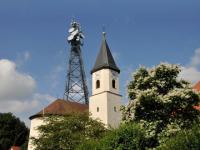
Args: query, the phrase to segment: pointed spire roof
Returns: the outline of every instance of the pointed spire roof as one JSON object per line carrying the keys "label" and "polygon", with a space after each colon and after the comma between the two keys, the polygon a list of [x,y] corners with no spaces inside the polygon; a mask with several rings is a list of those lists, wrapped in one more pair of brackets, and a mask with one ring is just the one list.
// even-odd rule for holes
{"label": "pointed spire roof", "polygon": [[105,32],[103,32],[103,37],[101,46],[100,51],[98,55],[94,66],[92,70],[91,69],[91,73],[93,73],[99,70],[104,69],[111,69],[119,73],[120,73],[120,71],[116,64],[109,48],[108,44],[107,44],[105,36]]}

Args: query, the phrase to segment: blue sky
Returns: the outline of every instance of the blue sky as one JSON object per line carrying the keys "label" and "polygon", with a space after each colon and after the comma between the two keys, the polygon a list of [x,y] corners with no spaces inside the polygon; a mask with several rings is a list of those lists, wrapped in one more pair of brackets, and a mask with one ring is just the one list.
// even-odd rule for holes
{"label": "blue sky", "polygon": [[[141,65],[151,67],[162,62],[177,63],[182,65],[185,72],[181,75],[194,83],[200,78],[199,64],[200,54],[200,1],[196,0],[109,0],[111,1],[103,0],[61,0],[57,1],[51,0],[0,0],[0,60],[8,60],[4,61],[0,64],[0,70],[4,72],[1,68],[1,64],[5,67],[11,63],[15,64],[16,68],[11,65],[17,73],[15,77],[19,75],[23,76],[26,82],[30,81],[32,83],[24,87],[30,88],[28,94],[21,93],[23,98],[20,99],[20,94],[16,92],[19,97],[17,98],[7,96],[6,100],[0,94],[0,112],[10,111],[14,113],[26,122],[28,117],[40,110],[55,98],[63,96],[65,83],[66,69],[66,64],[68,60],[69,46],[66,41],[67,33],[72,18],[75,18],[81,25],[86,38],[82,49],[88,83],[90,88],[91,80],[90,71],[93,66],[100,47],[102,35],[102,27],[105,26],[105,30],[107,34],[107,40],[111,50],[121,71],[121,90],[125,100],[126,98],[126,92],[125,88],[129,79],[131,78],[131,73]],[[0,89],[3,88],[2,92],[8,90],[12,96],[13,91],[0,86]],[[9,84],[8,88],[12,82],[7,82],[4,78],[4,85]],[[14,101],[17,107],[11,106]],[[10,78],[12,78],[12,73],[10,73]]]}

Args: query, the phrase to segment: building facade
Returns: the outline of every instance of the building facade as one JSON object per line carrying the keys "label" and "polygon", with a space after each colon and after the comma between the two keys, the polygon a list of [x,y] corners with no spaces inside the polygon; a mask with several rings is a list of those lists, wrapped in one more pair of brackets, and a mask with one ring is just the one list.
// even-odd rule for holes
{"label": "building facade", "polygon": [[119,78],[120,70],[117,66],[115,62],[105,38],[105,33],[103,33],[103,37],[101,47],[94,66],[91,72],[92,76],[92,94],[89,101],[89,112],[91,113],[91,117],[94,119],[98,119],[108,127],[110,126],[110,127],[114,128],[118,127],[121,119],[121,114],[120,110],[121,104],[121,97],[119,87]]}

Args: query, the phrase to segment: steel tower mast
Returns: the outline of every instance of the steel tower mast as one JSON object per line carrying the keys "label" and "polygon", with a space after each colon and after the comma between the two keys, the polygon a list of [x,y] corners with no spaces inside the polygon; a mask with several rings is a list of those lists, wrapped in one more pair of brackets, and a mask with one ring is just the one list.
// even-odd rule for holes
{"label": "steel tower mast", "polygon": [[70,43],[71,47],[69,60],[67,74],[67,78],[64,96],[64,99],[67,100],[81,103],[86,104],[88,104],[88,90],[86,82],[86,78],[84,68],[82,56],[81,51],[81,46],[83,46],[83,42],[84,36],[81,30],[79,23],[72,21],[70,29],[69,29],[68,43]]}

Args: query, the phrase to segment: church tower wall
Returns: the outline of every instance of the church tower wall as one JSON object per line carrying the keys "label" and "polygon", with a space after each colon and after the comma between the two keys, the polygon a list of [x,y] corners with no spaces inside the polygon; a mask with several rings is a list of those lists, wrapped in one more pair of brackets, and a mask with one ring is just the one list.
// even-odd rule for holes
{"label": "church tower wall", "polygon": [[114,128],[118,127],[121,119],[121,114],[120,110],[121,102],[121,97],[119,87],[119,75],[120,71],[118,67],[116,65],[113,57],[110,51],[106,41],[105,39],[105,35],[104,35],[100,51],[97,57],[97,59],[93,69],[91,72],[92,74],[92,96],[90,97],[89,104],[89,110],[93,119],[97,119],[101,120],[108,128],[110,126]]}

